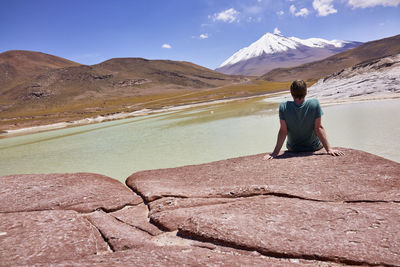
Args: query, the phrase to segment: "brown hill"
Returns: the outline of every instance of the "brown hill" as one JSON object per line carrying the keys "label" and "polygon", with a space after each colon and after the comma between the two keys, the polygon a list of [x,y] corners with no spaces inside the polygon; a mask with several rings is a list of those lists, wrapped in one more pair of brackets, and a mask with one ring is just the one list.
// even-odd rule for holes
{"label": "brown hill", "polygon": [[391,37],[369,42],[357,47],[335,55],[322,60],[304,64],[293,68],[277,68],[265,74],[258,79],[269,81],[276,81],[285,82],[301,79],[309,81],[315,81],[325,76],[362,62],[368,60],[396,54],[400,53],[400,35]]}
{"label": "brown hill", "polygon": [[[187,62],[164,60],[148,60],[141,58],[116,58],[91,66],[83,65],[40,53],[18,51],[18,53],[3,53],[3,57],[12,59],[3,64],[5,70],[0,69],[4,79],[0,81],[0,124],[10,125],[10,118],[17,117],[18,121],[12,125],[26,125],[27,121],[41,117],[46,120],[46,123],[124,111],[130,111],[145,108],[159,108],[163,106],[211,100],[216,93],[214,90],[222,86],[241,83],[250,80],[246,77],[227,75]],[[43,124],[37,122],[33,124]]]}
{"label": "brown hill", "polygon": [[67,105],[90,99],[96,99],[107,100],[132,96],[149,95],[157,93],[163,93],[215,87],[240,81],[240,77],[225,75],[190,63],[165,60],[148,60],[140,58],[119,58],[109,60],[99,64],[91,66],[82,65],[56,69],[41,73],[28,81],[3,91],[1,97],[26,105],[41,105],[49,106]]}
{"label": "brown hill", "polygon": [[16,50],[0,53],[0,93],[20,83],[27,81],[33,77],[42,73],[55,69],[80,65],[80,64],[63,58],[39,52]]}

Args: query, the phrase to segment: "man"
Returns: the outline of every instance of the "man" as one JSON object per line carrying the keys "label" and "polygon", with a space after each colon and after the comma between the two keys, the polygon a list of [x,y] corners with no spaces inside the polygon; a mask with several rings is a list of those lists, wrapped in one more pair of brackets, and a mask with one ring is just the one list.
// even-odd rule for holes
{"label": "man", "polygon": [[328,141],[326,133],[321,123],[321,117],[323,113],[318,100],[316,99],[309,99],[305,101],[305,97],[307,93],[307,87],[305,82],[301,80],[296,80],[291,85],[290,90],[294,101],[290,101],[282,102],[279,107],[280,129],[278,133],[277,143],[273,152],[265,156],[264,159],[268,160],[277,157],[287,136],[287,147],[289,151],[297,152],[316,151],[321,149],[324,147],[328,154],[335,156],[340,156],[345,154],[341,151],[332,149]]}

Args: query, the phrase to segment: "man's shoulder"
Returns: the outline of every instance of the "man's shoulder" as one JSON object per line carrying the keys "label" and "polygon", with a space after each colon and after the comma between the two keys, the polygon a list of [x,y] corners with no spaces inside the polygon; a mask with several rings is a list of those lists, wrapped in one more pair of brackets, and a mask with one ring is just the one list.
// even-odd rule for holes
{"label": "man's shoulder", "polygon": [[319,99],[313,98],[308,99],[306,100],[306,104],[313,107],[317,107],[321,105],[320,104],[318,100]]}
{"label": "man's shoulder", "polygon": [[292,101],[284,101],[280,103],[280,107],[286,107],[292,104],[294,102]]}

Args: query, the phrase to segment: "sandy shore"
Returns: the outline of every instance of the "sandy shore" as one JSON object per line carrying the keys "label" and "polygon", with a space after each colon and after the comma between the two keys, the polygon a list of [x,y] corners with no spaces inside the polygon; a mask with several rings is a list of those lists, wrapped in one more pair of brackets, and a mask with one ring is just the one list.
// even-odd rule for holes
{"label": "sandy shore", "polygon": [[212,105],[244,100],[255,98],[266,98],[279,96],[283,93],[281,92],[277,93],[268,93],[268,94],[237,98],[217,100],[210,101],[198,103],[188,104],[176,106],[170,106],[164,107],[160,109],[144,109],[136,111],[130,112],[124,112],[116,113],[111,115],[103,116],[92,117],[74,121],[54,123],[52,124],[36,126],[22,128],[18,129],[8,130],[4,130],[5,133],[0,134],[1,137],[9,137],[34,133],[53,130],[71,127],[87,125],[89,124],[122,119],[141,116],[160,113],[176,111],[193,108]]}
{"label": "sandy shore", "polygon": [[[176,111],[199,107],[212,105],[244,100],[255,98],[266,98],[265,101],[279,103],[283,101],[292,100],[290,93],[286,91],[284,92],[274,93],[270,93],[262,95],[253,96],[211,101],[206,102],[165,107],[153,110],[151,109],[144,109],[132,112],[123,112],[105,116],[100,116],[67,122],[63,122],[45,125],[35,126],[10,130],[5,130],[5,133],[0,134],[1,137],[9,137],[34,133],[53,130],[71,127],[87,125],[89,124],[122,119],[166,112]],[[324,97],[320,98],[313,95],[309,97],[317,97],[320,101],[321,105],[325,106],[343,104],[371,101],[394,99],[400,98],[400,94],[396,93],[391,94],[387,93],[386,94],[376,95],[367,95],[341,99]]]}

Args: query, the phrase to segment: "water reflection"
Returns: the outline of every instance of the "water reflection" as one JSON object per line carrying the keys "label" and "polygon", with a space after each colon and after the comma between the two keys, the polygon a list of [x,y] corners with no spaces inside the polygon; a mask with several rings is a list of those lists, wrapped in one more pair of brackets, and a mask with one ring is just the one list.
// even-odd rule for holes
{"label": "water reflection", "polygon": [[166,126],[169,127],[179,127],[186,126],[191,124],[208,123],[208,122],[222,120],[232,118],[237,118],[257,115],[261,116],[275,114],[280,103],[271,103],[264,101],[264,97],[239,101],[226,103],[217,104],[199,109],[198,108],[176,113],[162,119],[170,121]]}

